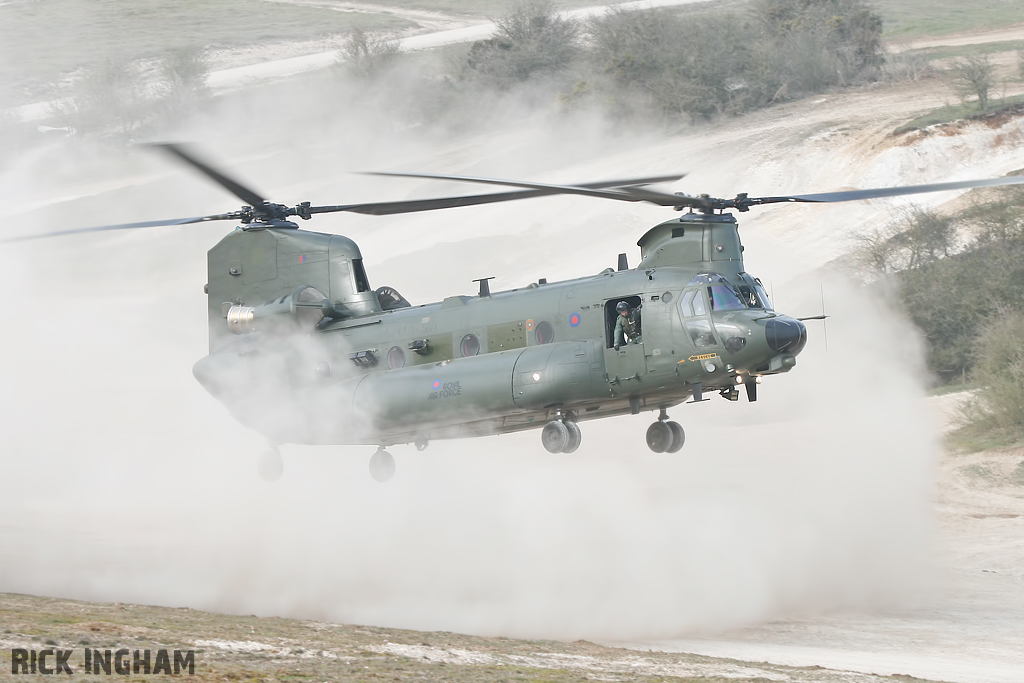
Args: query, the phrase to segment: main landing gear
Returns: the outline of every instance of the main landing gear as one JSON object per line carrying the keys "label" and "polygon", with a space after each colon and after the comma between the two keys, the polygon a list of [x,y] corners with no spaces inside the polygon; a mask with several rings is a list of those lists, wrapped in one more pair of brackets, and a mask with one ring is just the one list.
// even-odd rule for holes
{"label": "main landing gear", "polygon": [[558,415],[556,419],[547,423],[543,429],[541,435],[542,443],[547,451],[551,453],[573,453],[579,448],[582,438],[580,429],[574,420],[567,416]]}
{"label": "main landing gear", "polygon": [[660,411],[658,420],[649,427],[646,434],[646,441],[650,449],[656,453],[676,453],[683,447],[685,440],[685,433],[680,423],[669,421],[666,411],[663,407]]}

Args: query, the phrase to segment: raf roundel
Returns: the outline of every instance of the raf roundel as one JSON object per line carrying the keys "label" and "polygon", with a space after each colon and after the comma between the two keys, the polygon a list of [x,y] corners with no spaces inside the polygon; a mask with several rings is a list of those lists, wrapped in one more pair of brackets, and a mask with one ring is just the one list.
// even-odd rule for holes
{"label": "raf roundel", "polygon": [[442,384],[440,380],[434,380],[432,384],[432,389],[436,391],[440,389]]}
{"label": "raf roundel", "polygon": [[533,320],[531,319],[527,319],[525,325],[527,330],[529,331],[533,331],[535,324]]}
{"label": "raf roundel", "polygon": [[573,313],[569,318],[569,323],[571,327],[576,327],[580,324],[581,318],[579,313]]}

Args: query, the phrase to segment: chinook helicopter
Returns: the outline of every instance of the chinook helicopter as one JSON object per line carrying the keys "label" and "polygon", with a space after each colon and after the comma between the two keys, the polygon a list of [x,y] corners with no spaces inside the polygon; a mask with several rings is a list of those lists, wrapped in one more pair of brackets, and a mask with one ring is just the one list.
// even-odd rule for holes
{"label": "chinook helicopter", "polygon": [[[423,173],[375,174],[515,187],[515,191],[407,201],[323,206],[274,204],[178,143],[155,144],[247,203],[240,210],[222,214],[57,231],[5,240],[17,241],[70,234],[232,220],[240,225],[208,251],[209,354],[194,365],[193,376],[243,424],[263,434],[273,446],[259,464],[265,478],[274,479],[282,472],[279,444],[376,445],[369,470],[376,481],[389,481],[396,469],[388,446],[411,443],[421,451],[433,440],[485,436],[539,428],[542,445],[550,453],[572,453],[582,445],[581,422],[644,411],[658,412],[646,435],[647,446],[656,453],[676,453],[684,446],[685,432],[666,412],[683,402],[703,402],[711,392],[737,402],[741,387],[748,401],[755,401],[762,378],[791,371],[808,338],[803,320],[775,311],[760,280],[746,272],[735,212],[766,204],[835,202],[1024,183],[1021,177],[789,196],[717,198],[666,193],[650,189],[651,184],[678,180],[681,175],[562,185]],[[653,227],[640,237],[641,262],[631,269],[622,253],[616,266],[592,276],[557,282],[540,280],[512,290],[492,291],[483,277],[474,296],[451,296],[434,303],[413,305],[390,286],[372,288],[357,244],[345,236],[303,230],[290,218],[337,212],[389,215],[556,195],[569,194],[663,206],[686,212]],[[622,303],[634,324],[632,339],[615,334]]]}

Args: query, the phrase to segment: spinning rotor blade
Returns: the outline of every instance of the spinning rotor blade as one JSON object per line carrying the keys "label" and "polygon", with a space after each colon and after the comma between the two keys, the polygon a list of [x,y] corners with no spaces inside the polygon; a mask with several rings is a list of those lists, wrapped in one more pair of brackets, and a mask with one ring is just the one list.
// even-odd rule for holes
{"label": "spinning rotor blade", "polygon": [[239,214],[220,214],[200,217],[150,221],[62,230],[38,234],[15,237],[0,240],[0,243],[9,243],[82,233],[98,232],[166,226],[182,225],[212,221],[237,219]]}
{"label": "spinning rotor blade", "polygon": [[187,151],[183,145],[176,143],[150,143],[149,146],[162,149],[195,168],[208,177],[254,208],[264,205],[267,201],[256,192],[197,158],[191,153]]}
{"label": "spinning rotor blade", "polygon": [[677,195],[644,190],[639,191],[631,186],[678,180],[686,174],[677,174],[670,176],[619,181],[604,186],[612,189],[595,188],[592,184],[584,185],[561,185],[523,182],[488,178],[439,174],[372,172],[367,175],[436,179],[527,188],[553,194],[573,194],[633,202],[642,201],[665,206],[678,206],[683,197]]}
{"label": "spinning rotor blade", "polygon": [[749,198],[744,200],[746,204],[753,205],[787,202],[822,203],[880,198],[952,190],[1024,184],[1024,176],[1010,176],[1001,178],[940,183],[923,185],[848,191],[776,197]]}
{"label": "spinning rotor blade", "polygon": [[[374,215],[389,215],[510,201],[564,193],[556,185],[542,189],[537,189],[481,195],[473,195],[415,200],[345,205],[310,207],[308,211],[312,214],[343,211]],[[581,184],[572,186],[589,190],[621,187],[625,190],[633,190],[635,185],[675,180],[682,176],[675,175],[661,177],[623,180],[614,180]],[[376,173],[372,175],[404,175],[396,174]]]}

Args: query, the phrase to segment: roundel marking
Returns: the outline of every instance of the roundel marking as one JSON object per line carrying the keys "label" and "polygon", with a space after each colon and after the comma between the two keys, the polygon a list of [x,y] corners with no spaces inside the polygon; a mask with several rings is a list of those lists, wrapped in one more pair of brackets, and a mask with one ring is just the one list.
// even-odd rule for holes
{"label": "roundel marking", "polygon": [[438,390],[441,388],[441,384],[442,384],[440,380],[434,380],[432,384],[433,391],[434,390]]}
{"label": "roundel marking", "polygon": [[531,319],[527,319],[525,324],[528,331],[532,331],[534,328],[535,324],[533,320]]}
{"label": "roundel marking", "polygon": [[572,313],[569,318],[569,323],[571,327],[576,327],[580,324],[581,318],[579,313]]}

